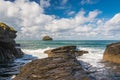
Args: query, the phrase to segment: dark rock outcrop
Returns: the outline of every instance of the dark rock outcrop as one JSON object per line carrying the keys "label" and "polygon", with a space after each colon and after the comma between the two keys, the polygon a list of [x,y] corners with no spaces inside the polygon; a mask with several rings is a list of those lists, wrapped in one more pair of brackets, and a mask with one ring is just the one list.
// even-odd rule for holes
{"label": "dark rock outcrop", "polygon": [[54,40],[49,36],[44,36],[42,40],[45,41],[49,41]]}
{"label": "dark rock outcrop", "polygon": [[35,60],[25,65],[21,70],[20,74],[16,76],[13,80],[90,80],[90,79],[87,74],[83,69],[81,65],[77,60],[75,57],[76,56],[72,53],[71,53],[64,51],[60,52],[59,48],[60,49],[66,50],[69,49],[74,49],[77,47],[73,46],[68,46],[66,47],[62,47],[50,50],[55,52],[54,55],[51,55],[47,58]]}
{"label": "dark rock outcrop", "polygon": [[12,61],[16,58],[18,58],[22,57],[23,53],[20,48],[16,47],[16,44],[14,38],[15,40],[16,36],[17,31],[16,31],[11,27],[10,27],[7,25],[3,23],[0,23],[0,61],[1,65],[2,63],[6,64],[4,63],[14,62]]}
{"label": "dark rock outcrop", "polygon": [[114,43],[107,45],[107,47],[104,53],[103,58],[104,61],[109,61],[115,63],[119,63],[120,65],[120,42],[116,42],[118,43]]}
{"label": "dark rock outcrop", "polygon": [[[45,51],[44,53],[48,54],[48,57],[55,57],[59,56],[63,57],[61,56],[65,57],[66,54],[66,57],[70,57],[68,56],[69,54],[71,58],[72,57],[80,56],[86,53],[88,53],[88,51],[80,50],[77,49],[76,46],[62,46],[64,47],[60,47],[55,49]],[[64,55],[64,53],[65,53],[65,54]],[[71,55],[72,55],[73,56],[71,56]]]}

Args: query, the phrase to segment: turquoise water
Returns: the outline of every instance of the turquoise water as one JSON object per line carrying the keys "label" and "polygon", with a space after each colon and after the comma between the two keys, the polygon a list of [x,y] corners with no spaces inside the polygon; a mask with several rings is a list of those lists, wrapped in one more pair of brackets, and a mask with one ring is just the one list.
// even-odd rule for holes
{"label": "turquoise water", "polygon": [[58,40],[48,41],[34,40],[16,40],[18,44],[19,42],[21,44],[21,48],[26,49],[33,49],[33,50],[37,49],[41,49],[48,48],[48,47],[53,48],[63,46],[70,45],[74,45],[78,47],[82,47],[87,48],[85,47],[95,48],[104,49],[108,43],[109,44],[115,42],[119,42],[120,40]]}
{"label": "turquoise water", "polygon": [[[21,44],[22,51],[26,54],[30,54],[30,55],[40,58],[44,58],[48,56],[45,54],[44,55],[44,51],[50,49],[62,46],[74,45],[78,47],[77,48],[81,50],[85,50],[89,52],[89,54],[88,54],[83,57],[84,61],[89,62],[87,63],[92,63],[94,62],[90,60],[92,60],[96,61],[102,58],[104,51],[106,47],[106,45],[116,42],[119,42],[119,40],[56,40],[50,41],[34,40],[17,40],[16,42]],[[80,59],[82,59],[81,57]],[[97,60],[94,60],[95,59]]]}

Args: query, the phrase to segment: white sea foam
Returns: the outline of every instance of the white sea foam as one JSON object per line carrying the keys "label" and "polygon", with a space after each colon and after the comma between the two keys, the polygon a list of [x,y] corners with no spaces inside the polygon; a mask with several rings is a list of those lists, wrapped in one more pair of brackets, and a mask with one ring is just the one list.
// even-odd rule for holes
{"label": "white sea foam", "polygon": [[43,58],[45,58],[49,56],[43,52],[46,50],[53,49],[51,48],[47,47],[49,48],[41,49],[32,50],[28,49],[22,49],[22,51],[26,54],[28,54],[38,58],[38,59]]}
{"label": "white sea foam", "polygon": [[[92,66],[97,67],[98,67],[98,64],[100,68],[99,62],[102,60],[104,50],[103,49],[93,48],[86,48],[80,47],[77,49],[84,50],[85,50],[89,52],[88,54],[85,54],[82,56],[77,57],[78,60],[82,60],[83,61],[91,64]],[[42,49],[31,50],[29,49],[22,49],[22,51],[26,54],[28,54],[38,58],[39,59],[48,57],[48,55],[43,52],[46,50],[53,49],[49,47],[48,48]],[[103,66],[102,63],[101,66]]]}
{"label": "white sea foam", "polygon": [[100,67],[105,66],[100,63],[103,57],[103,54],[104,50],[103,49],[93,48],[78,48],[81,50],[85,50],[89,52],[88,54],[85,54],[82,56],[77,57],[78,60],[81,60],[85,62],[89,63],[93,66],[96,67]]}

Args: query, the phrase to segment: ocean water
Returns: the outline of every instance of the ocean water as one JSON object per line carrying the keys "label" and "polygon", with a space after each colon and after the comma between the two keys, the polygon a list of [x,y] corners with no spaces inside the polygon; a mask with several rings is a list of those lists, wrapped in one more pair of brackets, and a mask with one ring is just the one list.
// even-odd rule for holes
{"label": "ocean water", "polygon": [[[83,50],[87,50],[89,53],[82,56],[78,56],[77,58],[80,62],[85,71],[86,71],[91,74],[88,75],[91,77],[91,80],[120,80],[120,65],[107,62],[102,61],[104,51],[106,47],[106,45],[116,42],[120,42],[120,40],[57,40],[49,41],[33,40],[16,40],[17,43],[21,44],[21,47],[22,51],[26,54],[22,57],[24,58],[16,59],[15,61],[12,65],[14,66],[12,67],[11,67],[5,72],[4,70],[4,75],[5,74],[13,74],[11,75],[18,74],[19,72],[21,67],[25,64],[29,62],[31,62],[31,60],[44,58],[47,57],[47,54],[44,54],[44,51],[50,49],[57,48],[57,47],[73,45],[77,46],[78,49]],[[10,80],[15,76],[13,76],[6,78],[6,76],[4,77],[0,77],[0,80]],[[14,68],[15,71],[9,71],[9,70],[13,69]]]}
{"label": "ocean water", "polygon": [[[74,45],[77,46],[78,49],[82,50],[86,50],[90,53],[88,54],[86,54],[80,57],[80,59],[84,59],[84,61],[90,63],[94,66],[96,66],[96,61],[100,61],[100,59],[102,59],[103,54],[107,44],[113,43],[115,42],[119,42],[119,40],[57,40],[49,41],[33,40],[17,40],[16,42],[21,44],[22,51],[27,54],[29,54],[33,56],[39,58],[43,58],[48,56],[45,54],[44,55],[44,51],[50,49],[62,46]],[[78,58],[79,60],[79,57]]]}
{"label": "ocean water", "polygon": [[33,56],[39,58],[43,58],[48,56],[45,53],[44,55],[44,51],[50,49],[62,46],[74,45],[77,46],[78,49],[82,50],[86,50],[90,53],[89,54],[85,54],[82,56],[78,57],[79,60],[83,60],[85,62],[89,63],[94,66],[95,66],[99,65],[97,63],[102,60],[103,54],[106,47],[106,45],[116,42],[119,42],[119,40],[56,40],[50,41],[34,40],[17,40],[16,42],[21,44],[22,51],[27,54],[29,54]]}

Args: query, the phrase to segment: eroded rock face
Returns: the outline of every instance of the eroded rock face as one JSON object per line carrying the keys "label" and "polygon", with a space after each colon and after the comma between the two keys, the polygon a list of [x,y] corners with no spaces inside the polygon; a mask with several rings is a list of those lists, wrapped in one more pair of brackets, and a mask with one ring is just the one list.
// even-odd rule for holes
{"label": "eroded rock face", "polygon": [[16,32],[12,27],[10,27],[7,25],[3,23],[0,23],[0,63],[5,63],[14,62],[12,61],[16,58],[22,57],[23,53],[20,48],[18,48],[16,47],[16,43],[14,39],[16,38],[16,34],[17,30]]}
{"label": "eroded rock face", "polygon": [[44,36],[42,40],[45,41],[49,41],[54,40],[49,36]]}
{"label": "eroded rock face", "polygon": [[[77,56],[80,56],[86,53],[88,53],[88,51],[81,50],[77,50],[77,47],[75,46],[62,46],[64,47],[60,47],[55,49],[45,51],[46,54],[48,54],[48,57],[59,57],[70,58],[74,57],[73,58]],[[70,56],[69,57],[69,55],[70,55]]]}
{"label": "eroded rock face", "polygon": [[12,80],[90,80],[90,79],[87,74],[83,69],[81,65],[77,60],[74,55],[66,51],[61,51],[60,53],[60,50],[64,50],[64,49],[68,50],[68,48],[70,49],[74,49],[77,47],[75,46],[64,46],[66,47],[62,47],[50,50],[51,51],[57,52],[58,53],[54,55],[50,55],[50,57],[42,59],[35,60],[25,65],[21,70],[20,74]]}
{"label": "eroded rock face", "polygon": [[109,61],[115,63],[119,63],[120,65],[120,42],[116,42],[118,43],[113,43],[109,45],[107,45],[107,47],[104,53],[103,58],[104,61]]}

